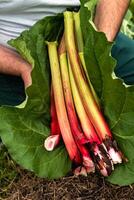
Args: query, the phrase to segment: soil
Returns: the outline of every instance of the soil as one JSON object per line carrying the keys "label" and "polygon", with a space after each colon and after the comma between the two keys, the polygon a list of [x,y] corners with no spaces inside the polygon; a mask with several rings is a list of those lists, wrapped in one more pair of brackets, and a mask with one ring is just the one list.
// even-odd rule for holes
{"label": "soil", "polygon": [[39,178],[32,173],[22,169],[11,159],[5,147],[2,144],[0,147],[0,200],[134,200],[134,185],[122,187],[108,183],[105,178],[97,174],[91,174],[86,177],[81,176],[77,177],[72,175],[56,180],[50,180]]}
{"label": "soil", "polygon": [[19,175],[10,183],[5,191],[0,189],[0,196],[1,194],[0,200],[134,200],[134,187],[133,185],[125,187],[121,187],[113,185],[109,183],[102,177],[98,175],[94,174],[92,174],[87,177],[80,177],[70,176],[57,180],[48,180],[36,177],[35,175],[19,168],[17,170]]}

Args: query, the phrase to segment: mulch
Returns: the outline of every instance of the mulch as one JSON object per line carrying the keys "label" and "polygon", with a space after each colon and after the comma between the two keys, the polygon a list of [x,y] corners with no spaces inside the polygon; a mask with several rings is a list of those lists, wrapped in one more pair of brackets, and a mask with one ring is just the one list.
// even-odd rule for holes
{"label": "mulch", "polygon": [[0,190],[0,196],[1,194],[0,200],[134,200],[134,185],[122,187],[117,186],[109,183],[102,177],[96,174],[91,174],[87,176],[89,177],[85,177],[79,176],[81,177],[70,176],[62,178],[58,180],[49,180],[41,178],[36,177],[35,175],[31,173],[21,169],[18,167],[17,171],[18,173],[17,177],[10,183],[5,191]]}

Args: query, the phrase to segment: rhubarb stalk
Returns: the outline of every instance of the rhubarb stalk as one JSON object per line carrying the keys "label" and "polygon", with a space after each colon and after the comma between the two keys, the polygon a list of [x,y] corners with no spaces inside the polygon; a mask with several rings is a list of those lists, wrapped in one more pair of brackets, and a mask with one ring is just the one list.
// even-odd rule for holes
{"label": "rhubarb stalk", "polygon": [[65,98],[66,106],[69,120],[71,127],[71,128],[73,132],[80,144],[83,144],[88,142],[88,141],[84,135],[82,131],[79,123],[77,117],[74,106],[74,104],[72,96],[70,83],[69,76],[68,66],[67,62],[67,58],[64,40],[64,38],[63,36],[60,44],[58,50],[60,65],[61,76],[62,78],[63,90]]}
{"label": "rhubarb stalk", "polygon": [[78,164],[81,164],[81,159],[79,151],[77,146],[72,135],[71,129],[68,118],[65,104],[63,91],[61,77],[59,62],[58,58],[57,47],[57,42],[47,42],[48,47],[48,51],[50,64],[52,80],[52,84],[54,92],[54,97],[57,115],[60,128],[62,137],[71,160]]}
{"label": "rhubarb stalk", "polygon": [[91,88],[92,93],[99,107],[99,100],[95,91],[89,78],[85,62],[83,50],[84,49],[84,45],[82,33],[81,29],[80,20],[80,13],[78,12],[73,12],[74,23],[75,29],[76,40],[77,44],[78,52],[79,57],[84,70],[90,86]]}
{"label": "rhubarb stalk", "polygon": [[71,85],[74,102],[77,113],[80,120],[81,125],[84,133],[87,138],[88,140],[89,138],[89,144],[90,150],[95,161],[96,165],[102,175],[106,176],[110,175],[113,169],[113,164],[108,155],[107,152],[101,142],[97,135],[95,130],[89,119],[85,110],[83,106],[79,92],[75,82],[70,64],[69,60],[68,58],[69,68],[69,72]]}
{"label": "rhubarb stalk", "polygon": [[72,96],[70,83],[69,76],[68,68],[66,51],[64,39],[64,36],[63,36],[59,47],[58,49],[60,64],[61,75],[62,79],[63,89],[66,105],[68,116],[72,132],[73,135],[76,143],[82,156],[83,161],[83,165],[88,168],[89,171],[90,169],[90,172],[94,172],[95,166],[94,168],[94,164],[90,156],[88,151],[84,145],[86,143],[88,143],[88,141],[82,131],[77,117]]}
{"label": "rhubarb stalk", "polygon": [[51,87],[51,96],[50,111],[51,119],[50,136],[45,139],[44,146],[47,151],[51,151],[54,150],[54,149],[59,143],[61,136],[61,134],[58,120],[55,106],[54,98],[54,94],[52,84]]}
{"label": "rhubarb stalk", "polygon": [[107,149],[109,154],[112,159],[114,163],[120,163],[122,162],[122,158],[120,153],[118,149],[114,147],[113,142],[109,142],[110,146],[107,145],[108,142],[104,142],[107,141],[112,141],[112,135],[110,130],[96,102],[96,100],[95,102],[90,88],[82,75],[81,70],[81,65],[77,52],[74,35],[73,16],[72,12],[67,11],[65,12],[64,13],[64,18],[65,34],[65,38],[66,46],[70,61],[71,66],[76,83],[81,96],[82,101],[88,116],[96,131],[101,141],[105,143]]}

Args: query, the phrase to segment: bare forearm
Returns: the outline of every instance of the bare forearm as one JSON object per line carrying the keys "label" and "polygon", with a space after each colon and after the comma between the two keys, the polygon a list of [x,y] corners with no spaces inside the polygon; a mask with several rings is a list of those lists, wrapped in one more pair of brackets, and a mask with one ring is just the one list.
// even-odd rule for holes
{"label": "bare forearm", "polygon": [[1,45],[0,46],[0,73],[9,74],[19,76],[21,76],[24,81],[24,83],[26,87],[30,85],[31,83],[31,75],[30,77],[31,71],[31,66],[14,51],[8,48]]}
{"label": "bare forearm", "polygon": [[122,22],[124,16],[126,12],[130,1],[128,0],[99,0],[99,2],[96,9],[96,13],[94,21],[96,26],[98,30],[104,32],[106,35],[109,41],[113,41],[119,29]]}

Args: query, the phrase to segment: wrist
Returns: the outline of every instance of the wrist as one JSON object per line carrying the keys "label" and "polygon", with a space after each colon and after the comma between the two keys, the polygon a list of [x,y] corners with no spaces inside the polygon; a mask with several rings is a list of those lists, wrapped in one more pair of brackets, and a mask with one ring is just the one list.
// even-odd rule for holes
{"label": "wrist", "polygon": [[119,30],[124,16],[126,12],[130,1],[128,0],[112,0],[114,1],[108,0],[100,0],[96,8],[96,12],[94,20],[96,26],[98,30],[105,33],[107,38],[109,41],[113,41],[117,34]]}
{"label": "wrist", "polygon": [[30,65],[31,64],[26,63],[26,64],[21,66],[21,78],[22,78],[24,82],[25,88],[29,87],[32,83],[31,73],[32,69]]}

